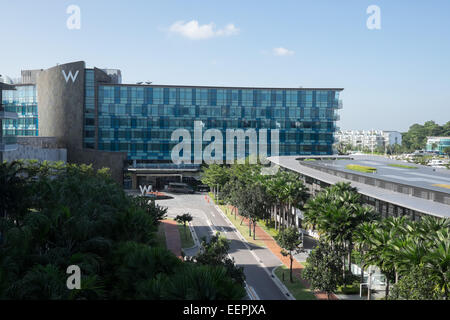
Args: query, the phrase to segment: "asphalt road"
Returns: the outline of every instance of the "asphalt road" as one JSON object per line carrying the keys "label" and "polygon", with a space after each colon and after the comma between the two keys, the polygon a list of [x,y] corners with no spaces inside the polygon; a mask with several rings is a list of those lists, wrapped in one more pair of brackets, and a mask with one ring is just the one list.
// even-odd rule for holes
{"label": "asphalt road", "polygon": [[177,215],[189,212],[193,217],[192,224],[196,234],[200,241],[205,236],[208,240],[217,230],[231,241],[229,254],[234,258],[237,265],[244,267],[247,285],[251,287],[259,299],[264,300],[285,300],[289,298],[284,291],[275,282],[272,277],[272,270],[277,266],[281,265],[281,261],[268,249],[255,246],[242,240],[237,230],[231,226],[215,207],[213,203],[208,203],[205,199],[205,194],[170,194],[175,198],[166,200],[159,200],[155,202],[162,206],[168,207],[168,217],[173,218]]}

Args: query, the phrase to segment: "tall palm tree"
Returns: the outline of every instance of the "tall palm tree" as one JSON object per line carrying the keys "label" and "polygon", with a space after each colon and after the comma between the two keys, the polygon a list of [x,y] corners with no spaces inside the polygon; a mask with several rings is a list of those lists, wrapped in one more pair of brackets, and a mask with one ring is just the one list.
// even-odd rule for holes
{"label": "tall palm tree", "polygon": [[450,279],[450,239],[449,234],[448,230],[446,235],[444,232],[439,235],[440,240],[436,244],[435,248],[425,256],[425,267],[430,270],[434,277],[435,281],[439,284],[439,288],[444,291],[444,299],[449,300]]}
{"label": "tall palm tree", "polygon": [[273,204],[273,208],[274,214],[273,216],[275,224],[275,228],[276,230],[280,229],[281,217],[283,209],[283,202],[284,198],[283,189],[285,182],[284,175],[279,170],[275,175],[270,178],[267,183],[268,187],[268,192],[271,196],[272,199],[274,199]]}
{"label": "tall palm tree", "polygon": [[359,255],[361,260],[361,284],[364,279],[364,270],[367,266],[367,262],[365,258],[368,251],[372,243],[373,239],[373,235],[378,226],[377,222],[364,222],[359,225],[355,231],[355,241],[356,247],[359,251]]}
{"label": "tall palm tree", "polygon": [[287,202],[289,217],[292,226],[292,209],[295,208],[302,209],[305,203],[309,196],[306,186],[302,182],[297,174],[289,173],[286,177],[287,182],[284,186],[284,192],[285,198]]}
{"label": "tall palm tree", "polygon": [[366,257],[367,263],[378,266],[381,271],[386,277],[386,281],[385,298],[389,297],[390,279],[394,275],[396,263],[392,259],[395,253],[395,251],[391,245],[391,241],[393,237],[393,233],[386,229],[382,227],[377,229],[376,229],[372,236],[372,240],[370,244],[369,250],[367,252]]}

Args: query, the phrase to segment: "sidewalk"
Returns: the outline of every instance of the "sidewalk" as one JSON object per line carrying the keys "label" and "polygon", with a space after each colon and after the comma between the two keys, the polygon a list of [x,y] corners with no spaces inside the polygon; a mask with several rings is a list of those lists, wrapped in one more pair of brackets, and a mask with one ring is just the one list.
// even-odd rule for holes
{"label": "sidewalk", "polygon": [[179,232],[177,222],[173,220],[162,220],[161,223],[163,223],[164,227],[166,242],[167,249],[176,255],[179,259],[183,260],[181,253],[181,241]]}
{"label": "sidewalk", "polygon": [[[289,268],[290,266],[290,261],[289,257],[284,257],[281,253],[282,249],[273,238],[260,227],[257,224],[255,229],[257,238],[262,240],[267,248],[286,266]],[[306,280],[301,277],[301,273],[304,266],[294,259],[293,264],[293,274],[305,287],[309,288],[310,286]],[[327,294],[319,292],[313,292],[317,299],[322,300],[327,300]],[[338,300],[338,298],[333,294],[330,295],[330,300]],[[248,219],[244,218],[244,222],[248,224]],[[227,206],[230,210],[233,207],[229,205]],[[241,217],[237,212],[237,216]]]}

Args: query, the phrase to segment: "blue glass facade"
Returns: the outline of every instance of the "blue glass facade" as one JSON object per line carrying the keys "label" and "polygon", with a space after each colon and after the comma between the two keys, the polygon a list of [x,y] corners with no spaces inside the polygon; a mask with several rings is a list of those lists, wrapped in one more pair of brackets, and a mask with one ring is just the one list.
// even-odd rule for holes
{"label": "blue glass facade", "polygon": [[14,136],[38,136],[38,109],[36,89],[36,85],[17,85],[15,90],[4,90],[3,92],[2,101],[5,111],[14,112],[18,114],[18,119],[7,119],[3,121],[3,131],[5,135]]}
{"label": "blue glass facade", "polygon": [[[341,89],[299,89],[212,87],[171,86],[149,85],[125,85],[112,83],[111,79],[100,69],[84,69],[84,77],[70,79],[65,77],[67,73],[51,75],[67,86],[83,81],[80,88],[84,88],[83,98],[78,96],[82,91],[77,91],[71,101],[84,101],[83,106],[71,104],[64,99],[64,106],[83,113],[83,118],[77,117],[76,134],[84,149],[97,149],[103,151],[126,152],[129,160],[158,161],[170,162],[172,149],[180,141],[171,141],[172,133],[177,129],[187,129],[191,135],[192,140],[191,156],[195,157],[195,145],[194,121],[201,121],[203,125],[203,133],[209,129],[219,129],[225,139],[227,129],[267,129],[267,155],[271,157],[271,130],[279,129],[279,155],[323,155],[332,154],[332,146],[336,129],[337,111],[340,107],[339,96]],[[16,85],[16,91],[4,91],[2,101],[6,111],[17,112],[19,119],[4,120],[3,127],[4,135],[23,136],[39,136],[38,116],[37,85],[24,85]],[[55,106],[42,103],[41,107],[47,116]],[[227,154],[227,141],[223,141],[223,157]],[[204,141],[202,151],[211,141]],[[51,87],[46,94],[52,94]],[[246,155],[251,151],[247,148]]]}
{"label": "blue glass facade", "polygon": [[95,149],[95,129],[96,131],[95,122],[95,77],[94,70],[90,69],[85,69],[85,81],[84,104],[84,130],[83,134],[84,139],[83,144],[85,148],[91,149]]}
{"label": "blue glass facade", "polygon": [[204,122],[203,131],[212,128],[221,130],[225,138],[225,129],[270,129],[280,129],[279,155],[289,155],[332,154],[332,146],[334,142],[335,122],[337,118],[336,111],[339,106],[339,90],[319,89],[310,90],[304,89],[266,89],[197,87],[109,85],[99,85],[98,86],[98,149],[108,151],[122,151],[128,153],[128,160],[170,160],[172,147],[178,142],[171,141],[171,135],[174,130],[181,128],[188,129],[194,138],[194,119]]}
{"label": "blue glass facade", "polygon": [[442,154],[446,153],[444,152],[445,149],[450,147],[450,137],[432,137],[434,138],[429,138],[427,142],[426,149],[428,151],[437,151]]}

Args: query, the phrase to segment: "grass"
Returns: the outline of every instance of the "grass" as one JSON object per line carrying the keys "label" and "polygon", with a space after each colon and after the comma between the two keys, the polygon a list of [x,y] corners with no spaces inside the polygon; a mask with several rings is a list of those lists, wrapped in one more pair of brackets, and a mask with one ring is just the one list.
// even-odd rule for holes
{"label": "grass", "polygon": [[239,218],[239,216],[236,220],[234,214],[231,214],[231,211],[227,206],[223,205],[219,205],[219,207],[225,214],[235,227],[248,242],[260,247],[265,247],[264,243],[262,240],[258,240],[258,238],[255,239],[257,240],[253,240],[253,227],[252,230],[252,236],[251,238],[248,234],[248,225],[244,221],[242,225],[240,225],[240,223],[242,218]]}
{"label": "grass", "polygon": [[[315,296],[310,289],[306,288],[294,275],[294,281],[292,284],[289,279],[289,270],[286,266],[282,265],[276,269],[274,273],[281,282],[287,287],[290,292],[295,298],[297,300],[316,300]],[[283,272],[284,274],[284,282],[283,279]]]}
{"label": "grass", "polygon": [[403,168],[408,169],[417,169],[419,168],[415,166],[411,166],[399,164],[388,164],[388,166],[395,167]]}
{"label": "grass", "polygon": [[377,169],[372,167],[365,166],[359,165],[347,165],[346,168],[350,170],[357,171],[365,173],[373,173],[377,171]]}
{"label": "grass", "polygon": [[[238,226],[236,226],[234,216],[228,208],[224,203],[223,201],[219,201],[219,206],[221,209],[240,232],[248,241],[260,246],[265,247],[264,243],[256,241],[251,238],[251,242],[248,236],[248,224],[244,229],[244,234],[241,230],[240,227],[240,220],[239,218]],[[257,219],[257,225],[274,238],[278,235],[278,231],[274,228],[274,221],[270,221],[270,225],[267,225],[265,220],[261,219]],[[214,196],[211,192],[208,194],[213,201],[217,204],[217,202],[214,197]]]}
{"label": "grass", "polygon": [[354,282],[353,284],[345,286],[339,286],[336,292],[338,294],[345,294],[350,295],[359,294],[360,292],[360,283],[358,282]]}
{"label": "grass", "polygon": [[269,224],[266,224],[266,221],[261,219],[260,218],[257,222],[257,225],[261,228],[271,236],[275,239],[275,238],[278,234],[278,232],[274,227],[275,222],[271,220],[270,219]]}
{"label": "grass", "polygon": [[178,227],[180,235],[181,243],[181,247],[184,249],[193,247],[195,243],[194,242],[193,238],[188,225],[186,225],[186,229],[183,224],[179,224],[178,222]]}
{"label": "grass", "polygon": [[214,194],[212,192],[208,192],[208,196],[213,200],[215,204],[219,205],[223,205],[225,204],[224,200],[216,200]]}
{"label": "grass", "polygon": [[310,158],[306,159],[302,160],[304,161],[316,161],[316,159]]}
{"label": "grass", "polygon": [[158,246],[162,248],[166,248],[166,241],[164,228],[164,224],[162,223],[160,223],[158,227],[158,229],[156,235],[156,241]]}

